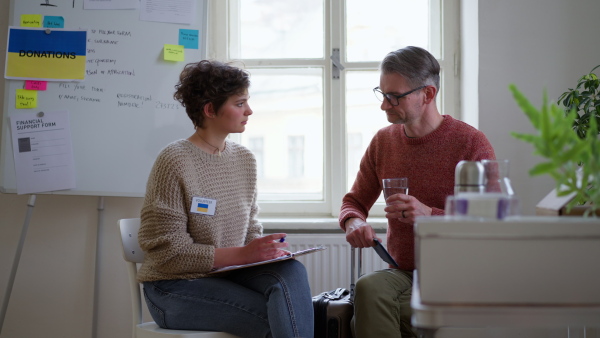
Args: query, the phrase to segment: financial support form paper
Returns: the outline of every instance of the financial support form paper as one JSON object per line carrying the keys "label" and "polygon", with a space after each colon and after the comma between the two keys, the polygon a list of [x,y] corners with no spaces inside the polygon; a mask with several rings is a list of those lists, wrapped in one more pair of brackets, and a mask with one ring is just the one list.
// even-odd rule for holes
{"label": "financial support form paper", "polygon": [[56,112],[32,113],[23,113],[15,114],[10,117],[12,141],[17,185],[17,194],[25,194],[55,191],[75,188],[75,173],[68,111],[54,111]]}

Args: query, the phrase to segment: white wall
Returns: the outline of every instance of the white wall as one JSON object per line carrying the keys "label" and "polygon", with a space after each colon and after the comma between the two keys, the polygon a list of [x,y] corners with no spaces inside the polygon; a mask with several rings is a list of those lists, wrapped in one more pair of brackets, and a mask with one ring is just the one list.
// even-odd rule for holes
{"label": "white wall", "polygon": [[583,75],[600,63],[600,46],[597,35],[597,16],[600,11],[600,1],[576,0],[507,0],[503,1],[481,0],[479,6],[479,128],[487,135],[494,147],[498,158],[506,158],[511,161],[510,176],[516,193],[521,199],[524,214],[535,214],[535,206],[554,186],[554,181],[547,176],[530,178],[527,171],[542,159],[533,155],[533,146],[518,140],[509,135],[513,131],[530,133],[534,131],[529,121],[515,103],[508,89],[509,83],[514,83],[530,100],[537,107],[541,106],[543,91],[547,90],[548,98],[554,101]]}
{"label": "white wall", "polygon": [[[140,198],[105,198],[105,218],[99,232],[99,266],[97,335],[92,334],[94,306],[94,270],[98,197],[38,195],[4,325],[0,338],[69,337],[129,338],[130,308],[126,273],[121,257],[116,222],[119,218],[136,217],[142,202]],[[550,98],[554,99],[582,75],[600,62],[600,46],[597,42],[597,15],[600,11],[600,1],[578,0],[480,0],[477,14],[479,55],[469,54],[470,58],[476,57],[480,68],[471,71],[479,72],[477,88],[471,90],[478,100],[480,129],[486,133],[496,150],[498,157],[511,159],[511,176],[515,190],[523,201],[524,213],[533,214],[535,205],[554,185],[548,178],[529,178],[527,172],[539,159],[533,156],[531,146],[517,141],[508,134],[512,131],[529,132],[533,130],[514,102],[507,88],[509,83],[514,83],[538,106],[541,102],[542,92],[545,87]],[[27,196],[0,195],[0,301],[4,296],[9,274],[26,211]],[[4,65],[8,16],[8,1],[0,1],[0,64]],[[463,70],[476,66],[475,62],[462,65]],[[503,331],[497,331],[489,337],[501,337]],[[0,81],[0,93],[4,93],[4,81]],[[477,0],[464,1],[473,5]],[[510,335],[524,337],[524,333]]]}

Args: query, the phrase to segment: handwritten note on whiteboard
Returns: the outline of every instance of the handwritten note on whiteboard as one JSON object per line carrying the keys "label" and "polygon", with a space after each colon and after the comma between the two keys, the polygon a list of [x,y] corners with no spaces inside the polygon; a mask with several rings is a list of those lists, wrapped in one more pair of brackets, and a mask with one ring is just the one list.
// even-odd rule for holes
{"label": "handwritten note on whiteboard", "polygon": [[37,107],[37,91],[33,90],[23,89],[17,89],[15,95],[16,109],[29,109]]}
{"label": "handwritten note on whiteboard", "polygon": [[163,50],[164,60],[171,61],[184,61],[185,59],[185,53],[184,46],[180,45],[177,45],[165,44]]}
{"label": "handwritten note on whiteboard", "polygon": [[47,83],[46,81],[42,81],[26,80],[25,83],[25,88],[23,89],[30,90],[34,90],[45,91],[47,88]]}
{"label": "handwritten note on whiteboard", "polygon": [[180,29],[179,32],[179,45],[183,45],[185,49],[198,49],[199,43],[199,31],[197,30],[185,29]]}

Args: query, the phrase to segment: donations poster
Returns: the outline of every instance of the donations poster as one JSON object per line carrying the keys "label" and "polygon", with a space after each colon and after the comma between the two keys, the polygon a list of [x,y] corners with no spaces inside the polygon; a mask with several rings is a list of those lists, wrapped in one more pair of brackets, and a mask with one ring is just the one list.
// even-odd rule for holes
{"label": "donations poster", "polygon": [[71,30],[39,28],[9,27],[8,45],[5,72],[5,78],[10,79],[52,81],[83,81],[86,73],[86,52],[87,30]]}

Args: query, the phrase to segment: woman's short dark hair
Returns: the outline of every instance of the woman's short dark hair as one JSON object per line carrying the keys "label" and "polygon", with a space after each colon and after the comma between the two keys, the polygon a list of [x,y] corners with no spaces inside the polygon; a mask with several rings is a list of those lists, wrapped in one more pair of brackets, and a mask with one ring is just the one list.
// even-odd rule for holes
{"label": "woman's short dark hair", "polygon": [[197,129],[203,127],[204,117],[203,110],[206,104],[212,103],[215,113],[233,95],[243,95],[250,85],[250,76],[248,72],[230,64],[211,60],[204,60],[194,63],[190,63],[186,65],[180,75],[179,81],[175,86],[174,98],[184,106],[187,114]]}
{"label": "woman's short dark hair", "polygon": [[424,85],[433,85],[439,90],[440,74],[440,65],[433,55],[423,48],[412,46],[407,47],[388,53],[380,65],[380,69],[383,74],[396,73],[404,77],[411,86],[415,88]]}

